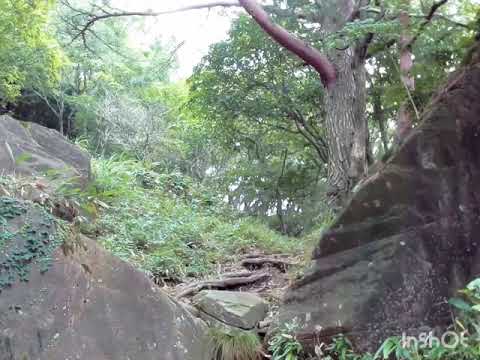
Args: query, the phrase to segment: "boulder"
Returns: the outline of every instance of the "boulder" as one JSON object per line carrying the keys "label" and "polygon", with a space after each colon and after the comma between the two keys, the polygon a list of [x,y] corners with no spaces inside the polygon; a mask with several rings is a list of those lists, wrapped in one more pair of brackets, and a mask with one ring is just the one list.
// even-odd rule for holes
{"label": "boulder", "polygon": [[223,324],[247,330],[255,328],[260,321],[266,318],[268,310],[268,304],[260,297],[254,293],[226,291],[207,290],[202,291],[193,298],[193,303],[200,311],[200,316],[205,318],[206,321],[211,322],[216,320]]}
{"label": "boulder", "polygon": [[478,236],[480,232],[480,99],[480,67],[478,63],[469,66],[453,76],[445,87],[434,99],[424,114],[422,123],[409,135],[396,153],[383,165],[383,169],[369,178],[361,185],[331,229],[324,234],[314,252],[311,266],[302,278],[292,285],[287,294],[280,313],[280,322],[288,322],[297,317],[303,324],[300,337],[307,345],[339,333],[345,333],[362,350],[375,350],[388,336],[417,335],[427,329],[444,328],[451,322],[451,313],[447,301],[472,278],[480,275],[480,253]]}
{"label": "boulder", "polygon": [[2,115],[0,119],[0,168],[3,174],[20,174],[30,176],[46,176],[50,178],[61,178],[65,180],[77,179],[80,184],[85,184],[91,176],[90,159],[88,154],[68,141],[65,137],[56,131],[34,123],[26,123],[18,121],[7,115]]}
{"label": "boulder", "polygon": [[10,198],[1,197],[0,205],[0,360],[54,360],[77,359],[100,360],[155,360],[208,360],[205,337],[206,328],[202,321],[196,319],[180,305],[168,297],[141,272],[103,250],[93,241],[75,234],[61,226],[39,205]]}

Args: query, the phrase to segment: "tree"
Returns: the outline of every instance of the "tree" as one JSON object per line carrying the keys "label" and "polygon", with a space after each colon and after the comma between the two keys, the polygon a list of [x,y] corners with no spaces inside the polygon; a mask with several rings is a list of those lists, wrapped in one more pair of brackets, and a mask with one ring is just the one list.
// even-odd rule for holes
{"label": "tree", "polygon": [[328,150],[326,138],[319,120],[321,116],[323,91],[318,85],[318,79],[312,71],[290,56],[277,44],[269,41],[265,34],[247,17],[241,16],[233,24],[228,40],[213,45],[209,53],[195,69],[194,74],[188,82],[191,88],[191,92],[189,105],[196,116],[202,118],[204,123],[217,138],[227,138],[228,143],[252,143],[252,139],[259,139],[267,131],[275,136],[299,137],[299,142],[305,146],[311,147],[318,167],[322,169],[328,161]]}
{"label": "tree", "polygon": [[320,211],[325,201],[317,193],[325,191],[326,167],[329,158],[324,129],[320,121],[323,93],[314,71],[300,63],[276,43],[269,41],[267,35],[247,16],[240,16],[233,24],[228,39],[212,46],[210,52],[197,67],[188,83],[191,90],[187,107],[205,131],[204,139],[211,143],[210,149],[214,149],[224,155],[211,160],[211,177],[222,193],[228,194],[228,199],[231,205],[247,214],[268,218],[274,227],[292,234],[309,227],[312,217]]}
{"label": "tree", "polygon": [[160,42],[155,43],[148,49],[135,49],[129,46],[127,30],[129,23],[118,19],[107,20],[97,26],[95,34],[89,42],[87,50],[82,44],[72,42],[68,27],[62,19],[69,19],[75,16],[72,10],[59,4],[55,10],[51,12],[50,26],[65,55],[65,63],[59,72],[55,83],[49,81],[43,73],[30,73],[31,81],[24,85],[17,109],[23,119],[38,122],[42,121],[46,125],[56,128],[67,136],[98,134],[90,137],[94,140],[94,148],[99,144],[101,131],[97,133],[96,128],[104,130],[105,121],[100,121],[97,117],[102,106],[120,103],[112,100],[126,99],[125,108],[137,113],[140,106],[142,114],[151,113],[152,109],[157,107],[152,96],[159,84],[167,80],[168,72],[173,65],[173,55],[175,48],[171,51]]}
{"label": "tree", "polygon": [[164,118],[168,110],[167,110],[160,104],[146,104],[134,99],[114,93],[108,93],[99,104],[97,109],[99,136],[100,142],[97,147],[97,152],[103,153],[110,148],[115,147],[127,152],[142,161],[151,160],[155,150],[161,143],[166,131],[166,124]]}
{"label": "tree", "polygon": [[[372,48],[376,52],[388,49],[398,42],[400,12],[398,1],[393,1],[385,5],[382,1],[352,0],[312,2],[304,0],[288,0],[288,7],[283,11],[282,2],[276,1],[269,9],[271,13],[285,12],[302,24],[305,29],[312,29],[323,38],[320,43],[328,44],[333,42],[334,46],[321,46],[326,56],[314,48],[315,44],[309,45],[293,32],[289,32],[277,23],[273,22],[265,10],[255,0],[241,0],[237,3],[221,1],[196,5],[192,8],[239,5],[243,7],[271,38],[313,67],[319,74],[325,88],[324,107],[329,155],[329,166],[328,177],[332,196],[344,197],[359,178],[365,174],[368,165],[369,149],[368,129],[366,115],[366,79],[365,64],[367,59],[372,56]],[[85,40],[94,24],[98,21],[113,17],[138,16],[156,16],[174,11],[182,11],[192,9],[189,7],[161,12],[124,12],[95,6],[89,11],[80,11],[83,16],[83,25],[77,27],[78,37]],[[426,8],[422,2],[412,2],[408,9],[414,12],[410,17],[417,20],[411,27],[416,30],[412,39],[416,40],[436,17],[437,12],[447,1],[432,2],[430,7]],[[377,31],[385,29],[385,23],[391,28],[397,29],[386,34]],[[450,21],[444,15],[439,19]]]}
{"label": "tree", "polygon": [[23,87],[29,84],[37,77],[41,77],[52,86],[58,79],[58,75],[63,61],[62,55],[57,43],[48,30],[48,14],[54,2],[49,0],[33,1],[21,0],[16,1],[0,0],[0,102],[4,103],[15,100],[20,94]]}
{"label": "tree", "polygon": [[[70,85],[67,79],[67,73],[70,69],[67,67],[61,71],[59,77],[59,81],[53,86],[42,81],[34,81],[30,87],[31,91],[43,101],[56,118],[56,121],[58,125],[58,130],[62,135],[69,134],[71,129],[71,120],[74,114],[72,110],[69,107],[69,95]],[[65,122],[67,122],[67,127],[66,132],[64,129]]]}

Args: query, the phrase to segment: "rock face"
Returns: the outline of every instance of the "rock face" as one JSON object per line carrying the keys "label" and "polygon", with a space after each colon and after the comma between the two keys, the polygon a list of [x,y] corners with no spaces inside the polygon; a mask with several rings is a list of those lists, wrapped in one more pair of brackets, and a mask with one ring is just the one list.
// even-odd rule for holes
{"label": "rock face", "polygon": [[194,305],[202,312],[206,315],[207,322],[210,317],[226,325],[243,329],[248,330],[255,328],[258,323],[266,317],[268,310],[268,305],[262,298],[255,294],[243,292],[219,291],[210,290],[206,291],[202,291],[193,298]]}
{"label": "rock face", "polygon": [[78,179],[80,183],[86,183],[90,177],[90,160],[89,155],[77,147],[70,143],[60,134],[54,130],[46,128],[34,123],[22,123],[6,115],[0,116],[0,169],[7,173],[11,173],[27,175],[46,175],[50,177],[60,176],[69,179],[74,178]]}
{"label": "rock face", "polygon": [[304,323],[302,338],[307,343],[315,338],[342,332],[352,338],[359,348],[373,350],[387,337],[406,333],[413,336],[426,329],[445,325],[451,321],[450,309],[446,303],[466,282],[480,274],[479,236],[480,232],[480,101],[480,67],[478,62],[456,74],[445,88],[434,100],[423,116],[423,123],[411,133],[399,150],[384,166],[382,170],[365,181],[331,229],[323,236],[313,255],[313,264],[304,277],[293,285],[286,296],[280,317],[282,323],[296,317]]}
{"label": "rock face", "polygon": [[53,219],[38,205],[7,198],[0,198],[0,305],[0,360],[63,360],[68,359],[109,360],[155,360],[208,360],[203,322],[194,318],[178,304],[164,294],[142,273],[99,248],[93,241],[59,231]]}

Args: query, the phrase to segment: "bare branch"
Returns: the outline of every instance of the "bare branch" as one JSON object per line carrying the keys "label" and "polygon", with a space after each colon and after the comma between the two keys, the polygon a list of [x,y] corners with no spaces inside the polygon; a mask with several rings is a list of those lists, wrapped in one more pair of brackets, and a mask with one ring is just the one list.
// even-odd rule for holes
{"label": "bare branch", "polygon": [[[222,1],[211,1],[182,7],[158,12],[150,11],[118,11],[110,12],[103,8],[100,8],[102,14],[82,13],[88,17],[88,21],[83,26],[73,40],[75,40],[80,37],[84,37],[86,32],[97,22],[110,18],[129,17],[156,17],[162,15],[170,14],[187,11],[218,7],[239,7],[240,5],[237,0],[226,0]],[[67,5],[72,9],[71,5]],[[74,9],[76,11],[80,10]]]}
{"label": "bare branch", "polygon": [[[78,29],[78,33],[74,36],[73,41],[81,37],[85,43],[86,34],[89,30],[96,22],[110,18],[129,17],[135,16],[148,17],[153,17],[192,10],[203,9],[217,7],[230,7],[239,6],[243,7],[271,38],[288,50],[302,59],[319,73],[324,86],[328,88],[332,87],[336,81],[336,71],[332,63],[323,55],[318,51],[280,26],[272,22],[269,16],[262,6],[254,0],[226,0],[222,1],[211,1],[159,12],[149,11],[132,12],[124,11],[115,11],[109,12],[102,7],[99,14],[91,14],[85,15],[87,18],[86,23]],[[73,8],[68,2],[68,0],[64,0],[68,7]]]}
{"label": "bare branch", "polygon": [[47,95],[36,90],[37,89],[32,89],[33,93],[38,96],[41,100],[45,102],[45,103],[48,107],[54,114],[58,119],[59,117],[59,112],[51,103]]}
{"label": "bare branch", "polygon": [[302,123],[302,119],[300,118],[298,113],[294,111],[288,113],[290,117],[294,122],[299,132],[316,151],[319,157],[324,163],[328,163],[328,149],[322,146],[324,144],[324,140],[320,141],[321,145],[317,142],[317,139],[310,134]]}

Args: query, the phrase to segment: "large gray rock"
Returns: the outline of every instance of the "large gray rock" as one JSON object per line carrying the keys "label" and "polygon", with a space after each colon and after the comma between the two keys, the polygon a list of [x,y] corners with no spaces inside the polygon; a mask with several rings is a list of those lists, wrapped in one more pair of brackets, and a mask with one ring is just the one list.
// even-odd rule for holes
{"label": "large gray rock", "polygon": [[223,291],[207,290],[199,293],[193,299],[193,303],[199,310],[207,315],[205,320],[209,321],[211,317],[219,321],[224,324],[248,330],[254,328],[262,320],[266,317],[268,310],[268,304],[260,297],[254,293],[241,292]]}
{"label": "large gray rock", "polygon": [[88,239],[72,235],[61,235],[51,217],[40,206],[0,197],[0,317],[0,360],[63,360],[67,359],[96,360],[208,360],[205,337],[205,325],[162,292],[142,273],[98,247],[96,243]]}
{"label": "large gray rock", "polygon": [[78,179],[79,183],[85,184],[91,176],[90,169],[90,156],[79,148],[67,141],[67,139],[55,130],[49,129],[33,123],[24,123],[4,114],[0,119],[0,168],[3,174],[7,174],[40,175],[52,178],[59,177],[66,179]]}
{"label": "large gray rock", "polygon": [[480,275],[480,254],[478,237],[480,233],[480,95],[480,61],[456,74],[426,112],[422,124],[414,130],[399,150],[384,166],[383,170],[369,178],[359,189],[331,229],[323,236],[314,252],[312,265],[303,278],[295,283],[288,292],[280,314],[280,321],[285,323],[297,317],[304,325],[300,338],[306,343],[314,343],[341,332],[352,338],[360,349],[374,350],[388,336],[401,336],[403,332],[413,336],[430,328],[444,328],[451,322],[451,313],[447,301],[471,279]]}

